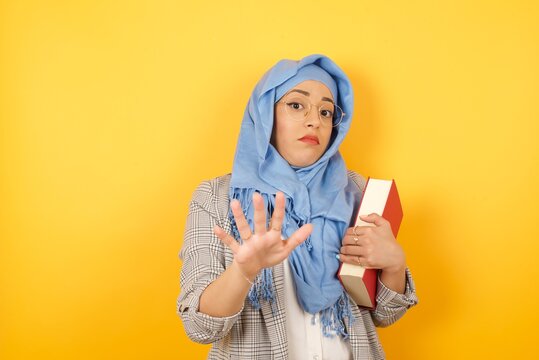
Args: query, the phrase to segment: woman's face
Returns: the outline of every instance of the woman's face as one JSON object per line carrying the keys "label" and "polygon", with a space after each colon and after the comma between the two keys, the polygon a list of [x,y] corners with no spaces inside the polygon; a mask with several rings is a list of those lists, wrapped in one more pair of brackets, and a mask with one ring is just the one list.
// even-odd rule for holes
{"label": "woman's face", "polygon": [[332,123],[326,124],[321,123],[319,116],[319,106],[331,104],[334,100],[330,91],[326,85],[321,82],[313,80],[307,80],[300,83],[290,90],[284,95],[282,99],[302,97],[307,101],[312,103],[311,110],[305,118],[299,121],[291,118],[285,107],[292,106],[297,110],[298,104],[290,104],[280,101],[275,104],[274,114],[275,114],[273,131],[270,142],[284,159],[291,165],[300,167],[304,167],[315,163],[324,153],[329,143],[332,131]]}

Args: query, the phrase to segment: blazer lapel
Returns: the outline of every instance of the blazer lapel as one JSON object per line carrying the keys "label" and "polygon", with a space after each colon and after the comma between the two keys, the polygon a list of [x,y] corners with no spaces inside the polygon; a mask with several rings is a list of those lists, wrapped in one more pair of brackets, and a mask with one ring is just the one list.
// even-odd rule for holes
{"label": "blazer lapel", "polygon": [[354,317],[354,321],[351,327],[349,324],[348,319],[345,320],[349,335],[350,344],[353,352],[353,359],[371,359],[370,352],[369,343],[364,340],[368,338],[361,311],[351,298],[351,302],[352,312]]}
{"label": "blazer lapel", "polygon": [[286,316],[284,300],[284,266],[282,262],[281,263],[273,267],[273,281],[275,288],[275,302],[273,311],[270,303],[265,301],[261,301],[261,312],[268,330],[269,337],[271,341],[272,348],[274,355],[274,359],[288,359],[288,343],[286,335]]}

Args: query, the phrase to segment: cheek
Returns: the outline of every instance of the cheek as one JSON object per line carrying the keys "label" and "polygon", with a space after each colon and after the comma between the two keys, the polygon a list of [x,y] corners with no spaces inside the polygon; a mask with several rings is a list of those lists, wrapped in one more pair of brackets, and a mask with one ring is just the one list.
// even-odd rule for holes
{"label": "cheek", "polygon": [[276,150],[281,150],[282,145],[287,143],[287,138],[291,133],[292,129],[290,127],[292,124],[284,118],[284,115],[279,112],[276,112],[275,117],[274,123],[274,127],[272,133],[272,144],[278,149]]}
{"label": "cheek", "polygon": [[275,142],[278,148],[277,149],[280,153],[287,152],[289,149],[291,141],[290,139],[291,135],[292,129],[290,129],[288,125],[280,124],[280,126],[277,126],[275,133]]}
{"label": "cheek", "polygon": [[331,137],[333,127],[328,129],[327,130],[325,129],[321,134],[322,139],[324,146],[324,151],[328,147]]}

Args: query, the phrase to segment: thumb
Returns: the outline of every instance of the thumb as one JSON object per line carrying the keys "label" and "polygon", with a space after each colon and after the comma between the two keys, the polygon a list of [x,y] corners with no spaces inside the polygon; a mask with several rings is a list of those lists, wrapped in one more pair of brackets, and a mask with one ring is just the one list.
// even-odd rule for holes
{"label": "thumb", "polygon": [[371,213],[367,215],[359,215],[360,219],[368,223],[372,223],[378,226],[382,225],[384,219],[379,215],[375,213]]}

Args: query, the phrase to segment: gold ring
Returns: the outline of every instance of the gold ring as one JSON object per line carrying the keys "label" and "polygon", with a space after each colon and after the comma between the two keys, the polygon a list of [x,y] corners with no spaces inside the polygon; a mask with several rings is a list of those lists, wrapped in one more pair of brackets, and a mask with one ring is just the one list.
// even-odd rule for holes
{"label": "gold ring", "polygon": [[356,259],[360,267],[361,265],[362,267],[361,261],[359,256],[356,256]]}
{"label": "gold ring", "polygon": [[270,228],[276,231],[281,231],[281,227],[274,227],[272,224],[272,220],[270,220],[269,225]]}
{"label": "gold ring", "polygon": [[359,236],[359,234],[357,234],[356,229],[358,226],[357,224],[356,227],[355,225],[353,229],[353,233],[355,236]]}

